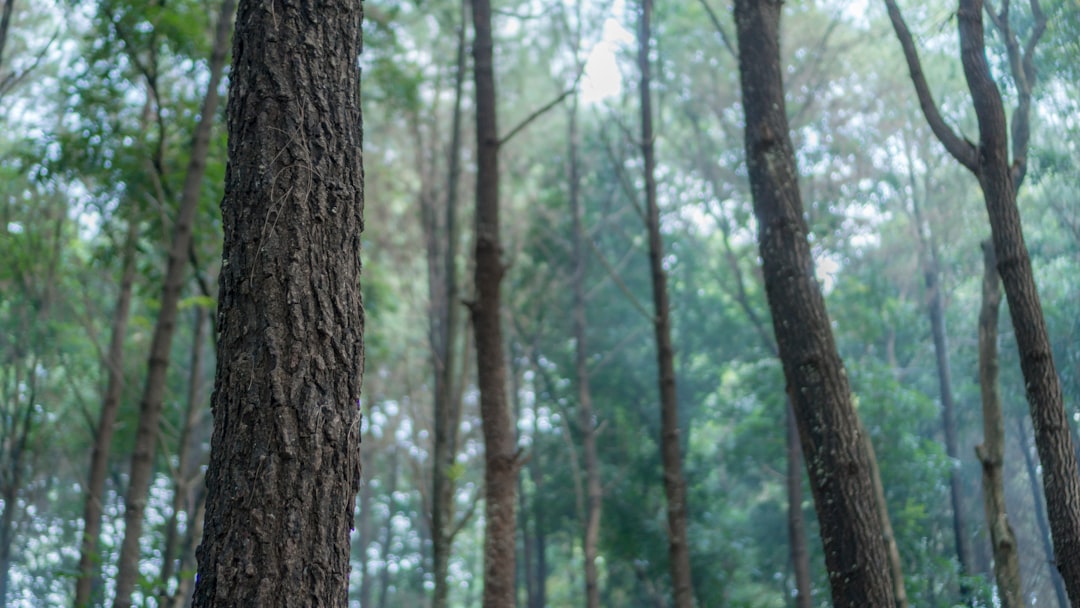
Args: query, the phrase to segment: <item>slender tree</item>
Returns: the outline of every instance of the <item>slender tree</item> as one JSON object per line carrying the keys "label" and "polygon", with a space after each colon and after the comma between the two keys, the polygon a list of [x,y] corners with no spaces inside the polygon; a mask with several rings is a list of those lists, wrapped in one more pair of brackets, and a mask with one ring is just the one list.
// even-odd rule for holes
{"label": "slender tree", "polygon": [[[983,0],[960,0],[957,12],[961,61],[978,122],[978,145],[960,136],[945,122],[929,90],[911,34],[894,0],[885,0],[889,15],[905,56],[920,105],[932,131],[954,158],[975,175],[980,185],[990,221],[998,271],[1001,276],[1016,337],[1037,446],[1044,472],[1043,479],[1055,549],[1055,560],[1073,604],[1080,604],[1080,470],[1065,408],[1062,391],[1025,241],[1016,197],[1027,171],[1031,98],[1036,76],[1033,52],[1046,29],[1046,17],[1038,0],[1028,0],[1033,24],[1023,47],[1010,22],[1010,0],[1003,0],[999,13],[984,5]],[[1018,93],[1011,126],[1011,139],[1002,97],[987,62],[983,20],[984,9],[1005,41],[1011,75]]]}
{"label": "slender tree", "polygon": [[210,146],[210,138],[219,100],[218,88],[226,59],[235,0],[223,0],[218,17],[210,63],[210,78],[191,145],[191,149],[168,259],[158,318],[151,343],[147,374],[141,401],[128,487],[125,498],[124,537],[121,546],[116,585],[115,608],[128,608],[139,576],[140,544],[144,515],[153,473],[160,419],[164,401],[166,377],[179,306],[180,297],[188,264],[194,217],[197,209]]}
{"label": "slender tree", "polygon": [[666,273],[663,266],[663,246],[657,197],[656,166],[652,117],[650,50],[652,34],[651,27],[652,0],[641,0],[639,19],[638,44],[639,91],[641,118],[641,151],[644,161],[645,198],[646,206],[645,212],[649,243],[649,256],[654,308],[653,319],[657,356],[661,422],[660,447],[667,507],[669,564],[675,608],[688,608],[694,605],[688,538],[686,486],[683,475],[678,415],[677,387],[674,366],[674,352],[671,339],[670,307]]}
{"label": "slender tree", "polygon": [[358,56],[361,52],[363,7],[353,0],[274,3],[242,0],[238,8],[227,114],[229,129],[228,163],[222,211],[225,237],[220,285],[218,361],[212,406],[215,420],[208,471],[205,529],[200,549],[193,606],[346,606],[348,600],[349,540],[360,477],[360,393],[362,380],[364,317],[359,286],[364,201]]}
{"label": "slender tree", "polygon": [[850,388],[834,341],[822,294],[814,276],[814,268],[797,180],[797,169],[786,115],[778,43],[781,3],[775,0],[735,0],[735,10],[745,125],[745,143],[765,284],[777,342],[794,407],[818,515],[835,607],[893,606],[896,600],[891,572],[882,565],[890,562],[881,530],[882,518],[874,489],[872,454],[852,402]]}

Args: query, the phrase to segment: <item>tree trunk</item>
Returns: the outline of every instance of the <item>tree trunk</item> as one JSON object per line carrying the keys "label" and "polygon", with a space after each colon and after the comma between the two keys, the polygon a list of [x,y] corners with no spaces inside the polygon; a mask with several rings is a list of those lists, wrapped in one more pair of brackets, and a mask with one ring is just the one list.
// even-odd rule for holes
{"label": "tree trunk", "polygon": [[802,479],[803,469],[802,454],[798,436],[798,427],[790,399],[786,404],[785,411],[786,415],[787,483],[789,548],[794,572],[796,589],[795,608],[812,608],[812,585],[810,575],[809,552],[802,509]]}
{"label": "tree trunk", "polygon": [[92,605],[100,605],[99,589],[100,561],[98,546],[101,529],[105,483],[108,472],[109,455],[117,415],[121,403],[124,384],[123,366],[123,353],[135,274],[135,257],[138,233],[138,222],[131,218],[124,247],[122,276],[113,319],[109,348],[104,365],[107,375],[107,381],[92,451],[89,476],[84,507],[84,530],[82,536],[75,601],[76,608],[87,608]]}
{"label": "tree trunk", "polygon": [[388,506],[388,516],[384,525],[384,536],[381,542],[381,556],[382,568],[380,572],[379,583],[380,590],[378,608],[386,608],[389,594],[390,582],[389,559],[394,532],[392,522],[395,511],[394,496],[397,490],[399,450],[395,443],[390,460],[390,474],[387,488]]}
{"label": "tree trunk", "polygon": [[364,359],[363,344],[364,317],[359,282],[364,199],[358,57],[361,50],[362,6],[351,0],[323,0],[315,4],[276,3],[272,10],[260,1],[242,0],[236,22],[228,108],[229,158],[223,203],[224,255],[220,283],[218,366],[212,405],[215,421],[207,476],[207,506],[193,606],[347,606],[350,563],[349,538],[360,479],[360,398]]}
{"label": "tree trunk", "polygon": [[218,18],[210,64],[210,78],[193,139],[171,245],[158,318],[151,343],[147,375],[141,402],[128,488],[125,500],[125,524],[116,580],[115,608],[128,608],[139,575],[140,551],[139,544],[149,489],[152,479],[159,424],[166,386],[166,376],[192,236],[193,222],[198,205],[210,143],[210,139],[219,101],[218,86],[222,76],[227,51],[235,0],[224,0]]}
{"label": "tree trunk", "polygon": [[198,307],[195,312],[189,375],[187,407],[177,445],[179,463],[175,473],[171,512],[166,528],[165,544],[162,550],[162,566],[159,578],[161,605],[166,605],[169,597],[169,580],[175,572],[178,545],[180,541],[178,529],[180,511],[185,511],[189,527],[194,516],[195,506],[192,500],[192,485],[200,480],[198,459],[199,443],[191,436],[196,432],[203,410],[202,384],[203,380],[202,354],[207,314],[205,307]]}
{"label": "tree trunk", "polygon": [[1000,286],[992,244],[986,240],[982,244],[985,268],[982,289],[982,302],[979,319],[979,379],[982,399],[984,443],[974,448],[982,467],[982,481],[984,504],[994,557],[994,571],[1002,608],[1023,608],[1025,604],[1022,590],[1020,565],[1015,535],[1006,513],[1003,467],[1005,444],[1004,424],[998,382],[997,329],[1000,304]]}
{"label": "tree trunk", "polygon": [[471,0],[475,35],[473,47],[476,106],[477,161],[475,229],[475,300],[471,306],[476,345],[482,427],[485,445],[485,477],[484,608],[505,608],[514,605],[515,578],[516,477],[519,466],[506,396],[506,374],[501,322],[501,301],[500,288],[505,269],[501,259],[499,228],[499,137],[497,127],[490,0]]}
{"label": "tree trunk", "polygon": [[[1017,436],[1024,458],[1025,466],[1029,479],[1032,498],[1033,511],[1038,529],[1038,536],[1045,555],[1047,564],[1054,564],[1054,551],[1050,526],[1046,514],[1046,506],[1039,485],[1039,473],[1035,462],[1031,454],[1031,449],[1026,438],[1027,432],[1023,417],[1019,416],[1015,419],[1017,423]],[[1060,607],[1065,608],[1070,605],[1061,575],[1055,568],[1051,567],[1049,573]]]}
{"label": "tree trunk", "polygon": [[373,530],[371,513],[372,493],[373,495],[371,484],[365,480],[360,488],[359,521],[358,525],[360,544],[358,551],[359,555],[361,580],[360,589],[360,608],[374,608],[372,601],[373,593],[373,576],[368,552],[374,531]]}
{"label": "tree trunk", "polygon": [[596,441],[596,424],[592,406],[592,397],[589,383],[586,314],[586,236],[583,224],[583,211],[580,198],[579,137],[577,126],[577,97],[575,96],[570,110],[569,123],[570,148],[569,153],[569,195],[574,237],[573,248],[574,262],[573,285],[573,321],[575,341],[575,372],[578,396],[578,423],[581,439],[586,481],[586,501],[583,526],[583,543],[585,578],[585,598],[587,608],[599,608],[599,582],[596,561],[598,553],[599,534],[602,511],[602,491]]}
{"label": "tree trunk", "polygon": [[652,124],[650,60],[652,0],[642,0],[639,18],[638,47],[638,66],[640,73],[641,139],[640,144],[643,157],[646,200],[646,219],[649,238],[649,254],[654,307],[654,327],[657,352],[661,423],[660,447],[667,507],[669,564],[675,608],[688,608],[694,605],[688,538],[686,489],[683,474],[673,347],[671,342],[670,309],[666,283],[667,279],[663,264],[663,247],[660,226],[655,169],[654,133]]}
{"label": "tree trunk", "polygon": [[196,563],[195,554],[197,545],[202,536],[205,515],[206,499],[205,487],[200,483],[194,502],[182,550],[179,561],[178,581],[176,590],[166,605],[175,608],[184,608],[191,605],[192,599],[191,593],[195,578]]}
{"label": "tree trunk", "polygon": [[773,0],[735,0],[743,105],[746,116],[745,139],[750,181],[759,228],[759,244],[767,295],[780,354],[791,393],[819,519],[834,603],[838,608],[895,605],[894,578],[882,565],[890,562],[882,533],[883,511],[874,491],[872,455],[852,403],[850,388],[834,341],[823,298],[814,273],[797,179],[797,170],[786,117],[778,44],[780,3]]}
{"label": "tree trunk", "polygon": [[[434,446],[432,528],[434,577],[435,587],[431,608],[447,608],[449,590],[447,581],[449,560],[453,545],[455,481],[451,473],[457,454],[457,430],[460,425],[460,408],[454,387],[458,317],[458,298],[456,261],[457,253],[457,204],[460,175],[461,124],[463,87],[465,77],[467,0],[462,0],[455,75],[455,94],[448,168],[442,277],[443,281],[441,297],[431,299],[439,302],[440,310],[436,312],[441,323],[441,335],[437,341],[437,352],[434,429]],[[438,247],[436,239],[429,242],[429,247]],[[436,274],[434,267],[428,271]]]}

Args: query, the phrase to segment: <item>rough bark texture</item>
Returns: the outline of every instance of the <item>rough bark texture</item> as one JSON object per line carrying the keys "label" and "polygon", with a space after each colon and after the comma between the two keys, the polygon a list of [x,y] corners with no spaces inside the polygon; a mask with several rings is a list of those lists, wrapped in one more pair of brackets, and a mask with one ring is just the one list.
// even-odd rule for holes
{"label": "rough bark texture", "polygon": [[809,552],[802,509],[802,474],[803,468],[802,453],[798,435],[798,427],[793,408],[789,399],[785,407],[786,431],[787,465],[788,532],[789,548],[795,580],[796,590],[795,603],[797,608],[812,608],[813,604],[811,592],[812,588],[809,564]]}
{"label": "rough bark texture", "polygon": [[[462,0],[455,78],[455,98],[451,131],[446,195],[444,244],[441,248],[443,266],[440,274],[434,267],[429,270],[430,274],[442,277],[441,294],[431,299],[440,307],[434,314],[438,318],[440,334],[435,344],[436,372],[434,431],[434,447],[432,523],[433,557],[435,590],[432,599],[432,608],[446,608],[450,589],[447,583],[449,559],[453,546],[455,482],[451,473],[457,453],[457,437],[460,424],[460,405],[454,385],[458,320],[458,298],[456,260],[457,254],[457,205],[460,174],[461,124],[463,86],[465,77],[467,0]],[[438,245],[429,240],[429,247]]]}
{"label": "rough bark texture", "polygon": [[363,182],[358,58],[361,48],[362,5],[352,0],[262,2],[243,0],[238,10],[228,104],[229,156],[222,209],[225,240],[220,286],[218,364],[212,405],[215,423],[207,479],[207,505],[194,606],[348,606],[349,539],[360,476],[360,394],[363,365],[363,310],[360,292],[360,237],[363,226]]}
{"label": "rough bark texture", "polygon": [[976,454],[982,466],[982,483],[985,512],[990,533],[994,559],[994,572],[1002,608],[1023,608],[1025,604],[1022,590],[1020,565],[1015,535],[1006,513],[1003,467],[1005,447],[1004,423],[998,381],[998,366],[997,343],[1000,302],[1000,285],[993,248],[991,242],[984,241],[982,245],[985,266],[978,331],[979,355],[979,377],[983,417],[984,443],[976,447]]}
{"label": "rough bark texture", "polygon": [[574,268],[573,279],[573,321],[575,341],[575,373],[578,396],[578,421],[585,472],[585,488],[586,500],[583,527],[583,545],[585,576],[585,598],[587,608],[599,608],[599,577],[596,563],[598,548],[603,493],[599,470],[596,436],[597,425],[593,413],[587,358],[588,354],[585,283],[586,275],[586,237],[583,225],[583,211],[580,199],[579,138],[577,127],[577,98],[575,97],[570,109],[569,196],[572,216]]}
{"label": "rough bark texture", "polygon": [[205,173],[211,133],[219,102],[218,88],[226,59],[235,0],[224,0],[218,18],[210,64],[210,79],[193,138],[169,255],[159,313],[151,343],[147,375],[141,402],[127,493],[125,497],[125,530],[120,552],[114,608],[126,608],[131,605],[131,597],[139,575],[140,549],[139,544],[149,489],[152,480],[156,447],[172,341],[175,331],[179,302],[187,267],[193,222]]}
{"label": "rough bark texture", "polygon": [[772,0],[736,0],[735,7],[746,130],[745,142],[765,283],[780,355],[790,389],[818,515],[834,603],[837,608],[875,606],[886,607],[895,605],[894,581],[887,567],[889,557],[882,535],[882,519],[874,489],[872,457],[852,403],[850,388],[834,342],[821,291],[815,279],[798,185],[795,160],[786,118],[778,45],[780,2]]}
{"label": "rough bark texture", "polygon": [[138,232],[136,220],[129,223],[129,230],[124,248],[122,277],[112,324],[109,348],[104,364],[107,374],[106,388],[102,403],[92,452],[83,519],[84,523],[74,605],[79,608],[100,604],[100,598],[95,598],[95,581],[99,575],[100,558],[98,548],[104,504],[103,500],[110,450],[124,385],[123,370],[123,353],[135,273],[135,256]]}
{"label": "rough bark texture", "polygon": [[638,39],[638,66],[640,73],[641,149],[644,160],[644,171],[646,202],[646,220],[649,239],[649,255],[654,307],[653,320],[657,353],[661,427],[660,447],[667,508],[669,564],[675,608],[687,608],[694,605],[687,527],[687,503],[679,434],[677,393],[671,332],[666,272],[663,267],[663,247],[660,226],[655,169],[654,133],[652,123],[650,54],[652,0],[642,0],[640,8]]}
{"label": "rough bark texture", "polygon": [[944,123],[930,95],[910,33],[893,0],[885,0],[890,16],[905,55],[920,102],[931,128],[949,152],[975,175],[981,185],[990,221],[998,271],[1007,297],[1018,348],[1038,451],[1043,467],[1043,480],[1057,563],[1072,603],[1080,606],[1080,471],[1064,405],[1062,392],[1023,234],[1016,196],[1026,173],[1031,88],[1036,77],[1032,52],[1046,27],[1046,19],[1037,0],[1029,0],[1034,22],[1022,54],[1009,25],[1008,5],[993,19],[1006,40],[1011,72],[1020,92],[1013,120],[1012,163],[1009,158],[1010,142],[1003,101],[989,68],[985,50],[982,0],[960,0],[957,14],[961,61],[976,114],[979,132],[978,146],[961,139]]}
{"label": "rough bark texture", "polygon": [[476,345],[482,427],[485,444],[485,518],[483,607],[502,608],[515,605],[515,543],[516,477],[519,465],[506,395],[506,372],[502,334],[500,288],[505,269],[501,259],[499,224],[499,172],[498,163],[499,141],[496,118],[496,98],[493,63],[492,19],[490,0],[471,0],[475,35],[473,50],[476,109],[477,161],[475,230],[475,300],[471,306]]}
{"label": "rough bark texture", "polygon": [[[1034,514],[1037,527],[1039,531],[1039,539],[1046,559],[1046,563],[1052,566],[1054,562],[1054,551],[1050,526],[1047,520],[1046,507],[1040,487],[1039,480],[1040,476],[1027,439],[1028,433],[1022,416],[1016,416],[1016,422],[1017,434],[1024,459],[1025,468],[1028,476]],[[1070,605],[1067,599],[1067,595],[1060,573],[1051,566],[1049,575],[1052,581],[1058,601],[1059,606],[1064,608]]]}

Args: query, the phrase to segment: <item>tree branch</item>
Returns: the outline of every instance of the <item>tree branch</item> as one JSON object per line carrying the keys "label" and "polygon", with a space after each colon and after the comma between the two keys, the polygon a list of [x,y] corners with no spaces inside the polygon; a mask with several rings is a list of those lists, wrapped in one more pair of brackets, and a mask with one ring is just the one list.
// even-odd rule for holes
{"label": "tree branch", "polygon": [[707,0],[698,0],[708,14],[709,18],[721,39],[724,45],[734,58],[738,60],[738,54],[727,33],[723,28],[718,16],[708,3]]}
{"label": "tree branch", "polygon": [[933,132],[949,153],[973,173],[977,172],[977,147],[970,141],[961,137],[946,123],[933,99],[920,62],[912,35],[900,12],[895,0],[885,0],[890,19],[903,51],[922,111]]}
{"label": "tree branch", "polygon": [[570,95],[576,92],[584,71],[579,71],[572,85],[558,96],[547,104],[538,109],[528,116],[505,135],[498,140],[497,146],[501,147],[503,145],[525,128],[532,122],[555,107]]}

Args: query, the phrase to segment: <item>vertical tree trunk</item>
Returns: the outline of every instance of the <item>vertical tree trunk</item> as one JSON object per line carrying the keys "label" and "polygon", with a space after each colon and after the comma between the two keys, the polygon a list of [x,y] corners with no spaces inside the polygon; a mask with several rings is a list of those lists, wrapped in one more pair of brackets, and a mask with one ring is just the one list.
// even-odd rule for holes
{"label": "vertical tree trunk", "polygon": [[191,150],[170,249],[159,313],[151,344],[147,375],[140,405],[139,419],[131,463],[129,484],[125,500],[125,530],[120,552],[114,608],[128,608],[131,604],[131,596],[139,576],[140,549],[139,545],[145,509],[152,475],[171,348],[192,235],[192,227],[199,200],[211,135],[219,101],[218,86],[222,76],[227,51],[235,0],[224,0],[218,18],[210,64],[210,78],[191,145]]}
{"label": "vertical tree trunk", "polygon": [[[1024,457],[1025,467],[1029,478],[1033,509],[1036,522],[1039,532],[1038,536],[1045,555],[1047,564],[1054,564],[1054,551],[1050,526],[1047,520],[1046,507],[1039,485],[1039,473],[1027,440],[1027,430],[1025,426],[1023,417],[1017,416],[1016,421],[1018,442]],[[1065,608],[1070,606],[1062,578],[1058,570],[1051,566],[1049,574],[1060,607]]]}
{"label": "vertical tree trunk", "polygon": [[202,414],[203,351],[207,310],[201,306],[196,309],[193,327],[192,349],[190,361],[187,406],[177,445],[179,454],[171,506],[172,512],[166,525],[165,544],[162,550],[162,566],[159,577],[161,605],[166,605],[169,597],[169,582],[175,571],[178,545],[180,541],[178,528],[180,512],[185,510],[189,527],[192,523],[195,507],[192,503],[192,484],[199,481],[197,454],[200,450],[196,441],[192,438]]}
{"label": "vertical tree trunk", "polygon": [[378,608],[386,608],[389,594],[390,582],[390,572],[388,566],[391,547],[394,538],[392,521],[395,510],[394,495],[397,490],[398,479],[399,449],[395,443],[390,460],[390,473],[387,487],[388,507],[388,516],[384,525],[384,536],[381,542],[381,558],[382,566],[379,579],[379,597]]}
{"label": "vertical tree trunk", "polygon": [[350,0],[322,0],[311,3],[274,3],[242,0],[238,11],[228,105],[229,157],[222,210],[225,240],[220,286],[218,364],[212,405],[215,423],[207,477],[207,506],[193,606],[347,606],[350,563],[349,538],[360,477],[360,398],[364,359],[363,344],[364,316],[359,285],[364,196],[360,96],[361,4]]}
{"label": "vertical tree trunk", "polygon": [[191,605],[192,597],[191,593],[195,578],[196,562],[195,554],[197,545],[202,536],[206,503],[206,493],[204,487],[200,487],[196,493],[195,499],[183,545],[179,561],[178,582],[176,590],[166,605],[175,608],[184,608]]}
{"label": "vertical tree trunk", "polygon": [[1005,445],[1004,423],[998,384],[997,329],[1000,304],[1000,286],[992,244],[985,240],[982,244],[985,266],[982,289],[982,302],[979,318],[979,377],[983,416],[984,443],[976,447],[976,454],[982,465],[982,481],[984,504],[994,557],[994,572],[1002,608],[1023,608],[1025,604],[1022,590],[1020,565],[1015,535],[1006,513],[1003,468]]}
{"label": "vertical tree trunk", "polygon": [[373,583],[373,574],[368,553],[374,531],[371,516],[372,491],[371,484],[367,481],[363,481],[360,489],[359,512],[359,521],[358,525],[360,544],[358,549],[360,564],[361,583],[360,588],[360,608],[374,608],[372,603]]}
{"label": "vertical tree trunk", "polygon": [[660,447],[668,517],[668,552],[675,608],[688,608],[694,605],[687,527],[687,503],[679,434],[678,407],[666,275],[663,265],[663,245],[661,236],[655,172],[654,132],[652,126],[650,49],[652,0],[642,0],[640,7],[638,41],[638,66],[640,74],[641,140],[640,144],[643,157],[646,198],[646,218],[649,237],[649,254],[654,306],[654,326],[658,363],[661,427]]}
{"label": "vertical tree trunk", "polygon": [[578,423],[581,439],[586,481],[586,501],[583,526],[583,543],[585,578],[585,598],[587,608],[599,608],[599,582],[596,562],[598,553],[599,534],[602,511],[602,489],[597,452],[596,433],[597,424],[594,418],[587,360],[588,352],[586,314],[586,236],[583,224],[583,211],[580,198],[579,137],[577,126],[577,95],[571,105],[569,120],[569,138],[570,142],[569,159],[569,195],[574,237],[573,248],[574,262],[573,285],[573,321],[575,341],[575,374],[578,396]]}
{"label": "vertical tree trunk", "polygon": [[122,276],[112,324],[109,348],[104,365],[107,375],[106,388],[102,403],[92,451],[83,517],[84,527],[81,543],[75,601],[76,608],[87,608],[101,603],[101,598],[95,598],[100,568],[100,557],[98,549],[103,509],[104,490],[115,423],[121,402],[124,383],[123,370],[123,353],[135,272],[135,256],[138,233],[138,222],[131,218],[124,247]]}
{"label": "vertical tree trunk", "polygon": [[815,279],[797,178],[797,171],[785,111],[778,42],[781,3],[774,0],[735,0],[735,10],[738,38],[740,75],[746,119],[746,149],[765,283],[780,355],[790,389],[816,505],[835,607],[894,606],[893,577],[883,565],[890,562],[881,530],[883,523],[874,489],[872,455],[852,403],[850,389],[833,337],[821,291]]}
{"label": "vertical tree trunk", "polygon": [[463,88],[465,76],[467,0],[461,0],[461,21],[458,33],[455,81],[455,95],[449,156],[445,216],[445,244],[443,248],[442,292],[440,300],[441,309],[438,313],[442,326],[442,333],[438,341],[435,400],[432,530],[435,591],[432,600],[432,608],[446,608],[449,590],[447,581],[449,560],[453,544],[452,532],[455,527],[453,503],[455,484],[451,472],[457,453],[457,430],[460,425],[460,407],[454,386],[458,319],[458,299],[456,259],[457,255],[457,204],[460,173],[461,124]]}
{"label": "vertical tree trunk", "polygon": [[798,427],[790,399],[785,406],[786,430],[787,470],[788,528],[789,546],[796,586],[796,608],[812,608],[813,604],[811,592],[812,588],[809,565],[809,552],[802,509],[802,479],[803,469],[802,454],[798,436]]}
{"label": "vertical tree trunk", "polygon": [[482,427],[485,444],[485,477],[484,608],[505,608],[514,605],[516,476],[519,466],[505,390],[506,374],[501,322],[501,301],[500,288],[505,269],[501,259],[499,228],[499,170],[498,166],[499,138],[497,127],[490,0],[471,0],[475,35],[473,46],[476,110],[477,162],[475,229],[475,300],[471,306],[476,345]]}

